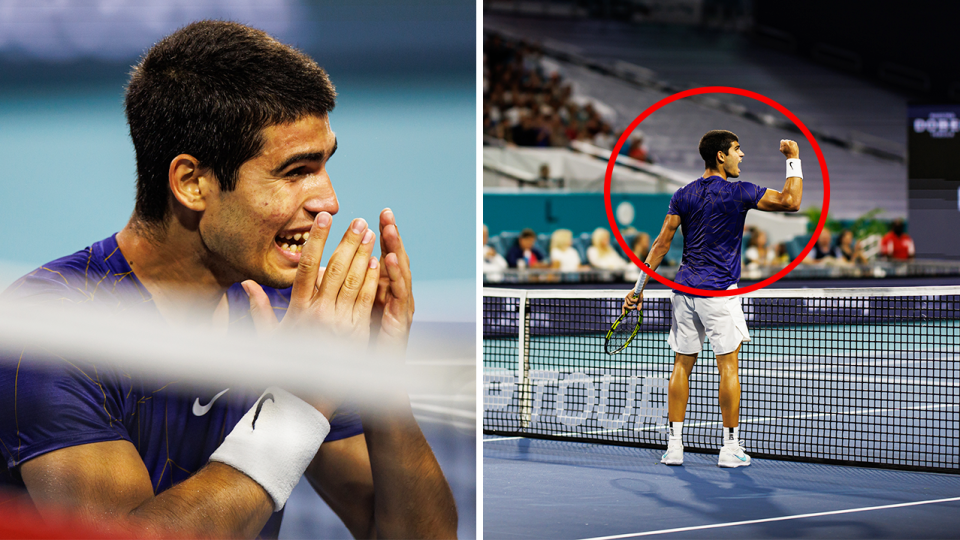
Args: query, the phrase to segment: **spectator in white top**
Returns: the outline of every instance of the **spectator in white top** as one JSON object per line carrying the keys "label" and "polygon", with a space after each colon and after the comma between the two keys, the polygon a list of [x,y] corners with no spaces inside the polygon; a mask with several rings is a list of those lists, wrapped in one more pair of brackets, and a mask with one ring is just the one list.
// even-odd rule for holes
{"label": "spectator in white top", "polygon": [[565,272],[570,272],[580,270],[582,265],[580,256],[577,250],[572,247],[572,231],[565,229],[558,229],[551,235],[550,250],[549,256],[552,268]]}
{"label": "spectator in white top", "polygon": [[744,255],[744,264],[749,269],[755,269],[774,264],[776,257],[775,251],[767,247],[767,236],[765,232],[759,229],[755,229],[749,240],[747,249]]}
{"label": "spectator in white top", "polygon": [[490,282],[499,282],[503,280],[503,272],[508,266],[507,261],[491,246],[487,245],[489,238],[489,228],[484,224],[483,227],[483,271],[485,279]]}
{"label": "spectator in white top", "polygon": [[610,243],[610,233],[604,228],[600,227],[595,230],[592,236],[592,245],[587,251],[587,256],[590,264],[593,268],[603,270],[622,270],[626,268],[627,264],[625,260],[613,249]]}

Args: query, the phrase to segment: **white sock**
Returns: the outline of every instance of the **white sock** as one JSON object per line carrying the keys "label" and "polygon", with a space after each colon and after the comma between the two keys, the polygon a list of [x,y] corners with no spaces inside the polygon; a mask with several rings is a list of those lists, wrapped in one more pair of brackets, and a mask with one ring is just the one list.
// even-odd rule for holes
{"label": "white sock", "polygon": [[739,439],[739,427],[729,427],[723,426],[723,442],[724,446],[737,446]]}
{"label": "white sock", "polygon": [[683,422],[670,422],[669,433],[669,438],[672,440],[682,440],[682,432]]}

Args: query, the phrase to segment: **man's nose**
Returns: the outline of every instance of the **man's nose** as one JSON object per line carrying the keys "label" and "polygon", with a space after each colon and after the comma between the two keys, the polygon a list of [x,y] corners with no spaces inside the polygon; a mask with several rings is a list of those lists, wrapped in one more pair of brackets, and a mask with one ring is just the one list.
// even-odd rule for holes
{"label": "man's nose", "polygon": [[323,174],[305,187],[308,197],[304,204],[304,209],[314,217],[324,210],[334,216],[339,210],[339,204],[337,196],[328,175]]}

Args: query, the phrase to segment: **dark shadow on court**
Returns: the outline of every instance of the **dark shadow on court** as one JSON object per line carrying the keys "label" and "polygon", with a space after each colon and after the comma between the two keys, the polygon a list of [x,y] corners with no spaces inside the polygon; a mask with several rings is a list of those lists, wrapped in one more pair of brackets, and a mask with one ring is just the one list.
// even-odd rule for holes
{"label": "dark shadow on court", "polygon": [[[720,523],[745,521],[790,515],[791,511],[773,502],[772,497],[777,490],[757,484],[747,469],[718,470],[719,479],[711,479],[700,476],[683,466],[675,467],[664,466],[672,477],[683,484],[681,489],[692,496],[693,503],[667,496],[660,490],[637,492],[624,482],[618,481],[610,482],[616,488],[655,500],[662,509],[682,509],[688,516],[678,516],[677,527],[692,526],[695,522]],[[754,530],[750,537],[789,538],[824,537],[815,530],[822,528],[848,527],[847,531],[858,530],[857,538],[873,538],[882,536],[882,530],[870,524],[852,520],[823,522],[800,520],[762,523],[751,526]],[[720,529],[683,532],[684,537],[716,538],[724,535]],[[675,494],[681,491],[670,489],[669,494]],[[741,528],[734,536],[743,536]],[[690,517],[697,519],[691,522]]]}

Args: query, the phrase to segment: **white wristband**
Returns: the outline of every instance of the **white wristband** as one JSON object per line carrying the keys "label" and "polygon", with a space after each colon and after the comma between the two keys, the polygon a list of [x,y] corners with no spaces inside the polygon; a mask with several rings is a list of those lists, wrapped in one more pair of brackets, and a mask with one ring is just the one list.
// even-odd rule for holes
{"label": "white wristband", "polygon": [[275,511],[280,511],[330,430],[330,424],[324,416],[312,406],[292,394],[277,387],[269,387],[257,402],[240,420],[223,442],[211,456],[209,460],[225,463],[245,474],[262,486],[273,499]]}
{"label": "white wristband", "polygon": [[797,158],[786,159],[786,177],[798,177],[803,178],[801,166],[801,160]]}

